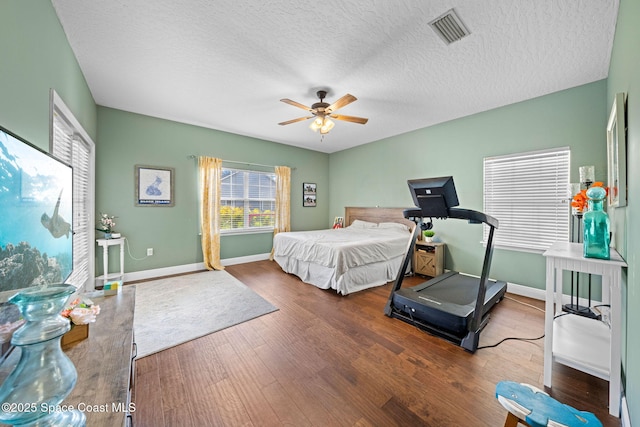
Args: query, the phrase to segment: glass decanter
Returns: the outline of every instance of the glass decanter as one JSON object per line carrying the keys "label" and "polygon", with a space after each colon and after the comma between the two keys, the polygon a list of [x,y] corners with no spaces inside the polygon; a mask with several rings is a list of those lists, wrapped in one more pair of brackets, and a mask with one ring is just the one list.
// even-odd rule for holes
{"label": "glass decanter", "polygon": [[3,404],[0,410],[0,422],[18,426],[84,426],[86,422],[85,414],[77,410],[64,411],[61,404],[75,386],[77,379],[77,372],[72,362],[61,349],[60,340],[62,335],[70,330],[70,321],[59,315],[69,298],[76,291],[75,287],[68,285],[44,285],[25,289],[10,298],[9,302],[17,305],[25,321],[24,325],[14,332],[11,342],[21,350],[20,358],[15,368],[0,387],[0,400]]}
{"label": "glass decanter", "polygon": [[603,201],[606,196],[606,190],[601,187],[592,187],[587,190],[586,194],[588,198],[588,211],[583,214],[583,257],[605,259],[610,259],[610,223],[607,213],[603,211]]}

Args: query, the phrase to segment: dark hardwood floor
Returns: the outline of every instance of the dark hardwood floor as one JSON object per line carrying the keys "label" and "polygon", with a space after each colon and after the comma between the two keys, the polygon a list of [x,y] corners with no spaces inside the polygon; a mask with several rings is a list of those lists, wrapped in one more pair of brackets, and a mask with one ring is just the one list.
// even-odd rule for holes
{"label": "dark hardwood floor", "polygon": [[[277,307],[278,311],[138,360],[136,367],[134,422],[136,426],[402,426],[502,426],[507,413],[495,398],[495,386],[499,381],[508,380],[527,383],[542,388],[543,341],[507,341],[494,348],[479,349],[474,355],[446,341],[429,335],[399,320],[386,317],[383,312],[391,284],[343,297],[303,283],[296,277],[283,273],[275,262],[261,261],[227,267],[227,271]],[[507,294],[508,298],[493,308],[491,321],[481,335],[480,346],[492,345],[507,337],[537,338],[544,333],[543,302]],[[605,427],[620,426],[620,420],[608,415],[608,382],[557,364],[554,369],[552,396],[564,403],[596,414]],[[421,278],[407,278],[405,287],[422,282]]]}

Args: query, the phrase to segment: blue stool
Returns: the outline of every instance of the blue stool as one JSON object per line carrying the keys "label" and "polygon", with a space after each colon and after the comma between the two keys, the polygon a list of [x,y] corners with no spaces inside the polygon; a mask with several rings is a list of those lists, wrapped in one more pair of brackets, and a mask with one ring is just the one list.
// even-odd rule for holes
{"label": "blue stool", "polygon": [[510,381],[501,381],[496,388],[496,397],[505,409],[509,411],[504,427],[516,427],[519,422],[531,427],[602,427],[602,423],[591,413],[577,410],[554,399],[542,390],[528,384],[522,384]]}

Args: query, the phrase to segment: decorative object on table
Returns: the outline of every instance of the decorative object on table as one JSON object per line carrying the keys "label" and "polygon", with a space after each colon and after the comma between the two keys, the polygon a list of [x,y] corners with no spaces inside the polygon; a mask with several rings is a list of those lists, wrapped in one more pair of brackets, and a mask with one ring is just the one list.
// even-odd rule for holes
{"label": "decorative object on table", "polygon": [[[571,204],[572,208],[574,208],[577,215],[579,216],[583,214],[589,210],[589,199],[587,195],[588,188],[581,190],[575,194],[573,196]],[[609,190],[603,187],[604,184],[599,181],[592,183],[590,188],[596,187],[603,188],[605,193]]]}
{"label": "decorative object on table", "polygon": [[175,169],[168,167],[162,167],[135,165],[135,206],[155,206],[170,207],[174,206],[174,181]]}
{"label": "decorative object on table", "polygon": [[77,410],[61,411],[61,404],[75,386],[77,379],[77,372],[74,365],[62,350],[60,344],[60,337],[70,329],[70,322],[59,314],[69,298],[77,290],[72,285],[44,285],[25,289],[10,298],[9,302],[17,305],[26,323],[14,333],[11,342],[21,350],[20,359],[15,368],[0,387],[0,399],[3,403],[0,413],[0,422],[12,425],[85,426],[85,414]]}
{"label": "decorative object on table", "polygon": [[97,316],[100,312],[100,307],[88,299],[83,299],[77,298],[61,311],[61,315],[66,318],[71,322],[71,328],[68,332],[64,334],[61,341],[61,345],[65,346],[78,341],[88,338],[89,334],[89,323],[95,322]]}
{"label": "decorative object on table", "polygon": [[625,93],[616,93],[607,128],[607,171],[609,192],[608,199],[608,205],[615,208],[619,207],[623,207],[627,205],[626,166],[626,133],[625,110]]}
{"label": "decorative object on table", "polygon": [[72,344],[83,340],[89,338],[89,325],[87,324],[79,325],[71,324],[71,329],[61,337],[60,343],[63,348],[68,346]]}
{"label": "decorative object on table", "polygon": [[585,192],[588,199],[588,210],[583,216],[583,238],[584,256],[590,258],[609,259],[610,255],[610,222],[607,214],[603,209],[603,202],[607,195],[606,190],[600,186],[593,186]]}
{"label": "decorative object on table", "polygon": [[25,323],[16,305],[6,302],[0,302],[0,364],[2,363],[4,356],[8,353],[11,348],[11,339],[14,332]]}
{"label": "decorative object on table", "polygon": [[108,239],[112,238],[113,229],[116,225],[115,220],[115,216],[104,213],[101,212],[99,222],[101,227],[96,229],[104,233],[104,239]]}
{"label": "decorative object on table", "polygon": [[425,242],[433,242],[433,238],[435,234],[435,231],[431,230],[425,230],[421,233],[423,233],[423,237]]}
{"label": "decorative object on table", "polygon": [[579,171],[580,183],[589,188],[595,181],[595,166],[583,166],[579,167]]}
{"label": "decorative object on table", "polygon": [[[587,193],[589,187],[593,188],[598,187],[603,188],[603,182],[590,182],[592,170],[588,173],[583,173],[585,172],[581,169],[581,184],[571,184],[571,191],[574,195],[571,203],[573,215],[571,221],[571,241],[579,243],[584,241],[583,234],[583,216],[589,209]],[[597,314],[590,308],[591,304],[591,274],[587,276],[588,295],[587,306],[579,305],[580,285],[580,273],[571,271],[571,302],[562,306],[564,311],[587,317],[597,318]],[[577,233],[574,229],[574,223],[577,227]],[[581,186],[588,187],[580,190]],[[605,193],[609,190],[604,188]]]}
{"label": "decorative object on table", "polygon": [[120,292],[122,288],[122,282],[120,281],[111,281],[106,283],[105,283],[103,287],[103,292],[105,296],[110,295],[114,295]]}
{"label": "decorative object on table", "polygon": [[334,220],[332,228],[335,229],[339,229],[344,227],[344,217],[340,216],[338,216],[334,218]]}
{"label": "decorative object on table", "polygon": [[[578,183],[569,183],[569,190],[572,198],[571,201],[571,212],[573,216],[580,216],[581,218],[583,204],[575,199],[575,196],[581,192],[581,185]],[[571,241],[574,241],[573,234],[573,226],[571,229],[571,235],[570,237]],[[574,204],[573,202],[577,202]]]}
{"label": "decorative object on table", "polygon": [[317,185],[314,183],[308,183],[304,182],[303,185],[303,207],[316,207],[317,199],[316,200],[317,194]]}

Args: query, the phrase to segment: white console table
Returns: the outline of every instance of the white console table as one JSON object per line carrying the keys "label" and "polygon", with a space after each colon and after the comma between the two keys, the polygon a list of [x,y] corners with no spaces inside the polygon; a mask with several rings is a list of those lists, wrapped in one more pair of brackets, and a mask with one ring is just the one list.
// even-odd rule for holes
{"label": "white console table", "polygon": [[[621,382],[621,270],[628,265],[616,250],[610,248],[610,260],[583,257],[583,243],[556,242],[542,255],[546,257],[546,294],[544,360],[544,385],[548,387],[552,386],[552,369],[554,361],[609,381],[609,414],[620,417]],[[593,274],[602,276],[602,304],[610,304],[610,326],[601,321],[573,314],[566,314],[556,318],[556,314],[562,314],[562,274],[563,270]]]}
{"label": "white console table", "polygon": [[[102,247],[103,253],[103,266],[104,270],[102,275],[96,278],[97,280],[101,280],[103,285],[110,281],[115,279],[123,281],[124,275],[124,245],[125,237],[113,239],[97,239],[96,241],[99,246]],[[119,246],[120,250],[119,268],[119,272],[110,273],[108,272],[109,268],[109,248],[112,246]]]}

